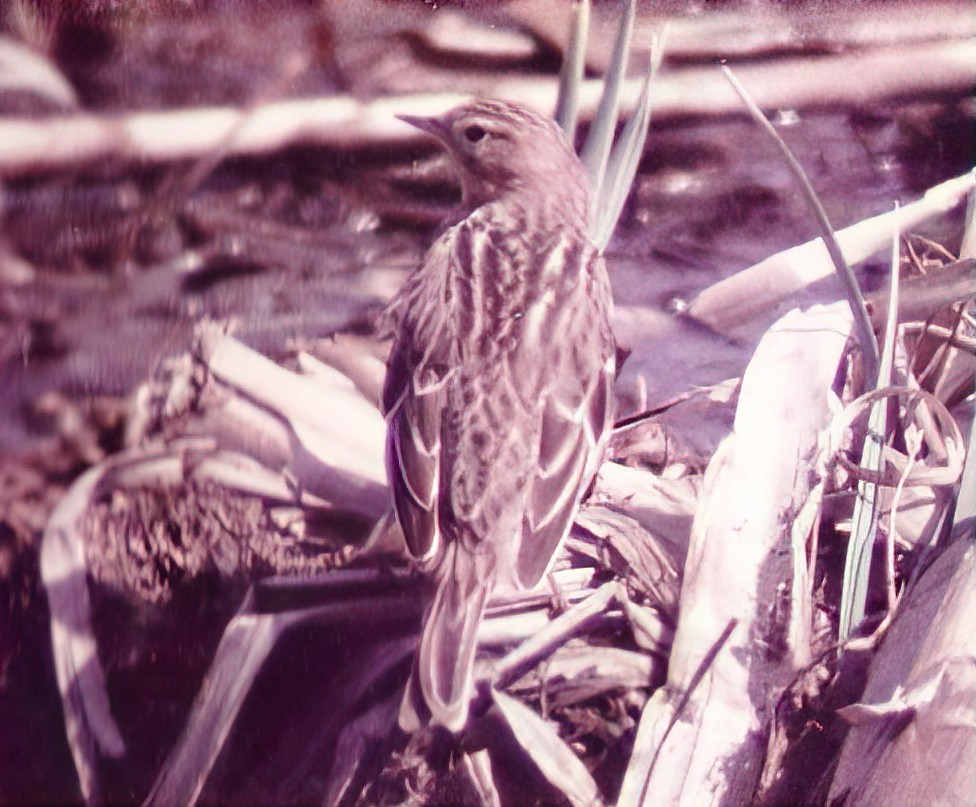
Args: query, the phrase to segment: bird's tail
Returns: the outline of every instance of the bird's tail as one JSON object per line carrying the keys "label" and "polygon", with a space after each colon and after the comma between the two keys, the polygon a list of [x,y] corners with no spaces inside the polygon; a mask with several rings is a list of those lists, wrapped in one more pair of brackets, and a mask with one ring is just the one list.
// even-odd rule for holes
{"label": "bird's tail", "polygon": [[473,692],[473,671],[477,642],[477,633],[494,580],[494,562],[487,554],[468,551],[453,541],[447,549],[436,593],[425,620],[417,656],[400,711],[399,724],[407,732],[431,725],[440,725],[455,733],[460,731],[465,725]]}

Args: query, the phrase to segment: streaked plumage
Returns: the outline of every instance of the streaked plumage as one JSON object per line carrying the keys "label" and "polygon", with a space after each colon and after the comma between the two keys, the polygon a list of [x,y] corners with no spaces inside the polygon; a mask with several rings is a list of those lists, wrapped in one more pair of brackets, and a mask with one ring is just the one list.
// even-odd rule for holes
{"label": "streaked plumage", "polygon": [[477,629],[490,593],[497,587],[531,588],[543,577],[570,525],[579,500],[599,464],[611,416],[614,345],[609,323],[611,296],[604,265],[587,236],[588,196],[583,168],[554,123],[508,103],[482,102],[457,108],[440,119],[405,119],[443,140],[462,175],[462,206],[390,307],[396,329],[383,398],[388,422],[387,465],[397,515],[411,552],[426,563],[438,586],[427,614],[413,679],[400,714],[407,729],[430,723],[458,732],[467,721]]}

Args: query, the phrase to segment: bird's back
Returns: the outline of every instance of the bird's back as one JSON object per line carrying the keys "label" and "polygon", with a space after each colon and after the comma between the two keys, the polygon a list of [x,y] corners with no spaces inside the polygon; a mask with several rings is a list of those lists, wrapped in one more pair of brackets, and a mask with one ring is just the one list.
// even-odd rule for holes
{"label": "bird's back", "polygon": [[[498,573],[519,586],[535,584],[569,524],[569,520],[608,425],[614,349],[609,326],[609,290],[602,262],[584,234],[570,230],[514,228],[507,212],[488,204],[444,233],[431,249],[422,269],[404,291],[402,336],[391,362],[387,392],[388,407],[400,406],[393,418],[409,422],[390,458],[408,471],[397,508],[416,511],[419,499],[430,508],[430,518],[401,520],[445,535],[475,551],[489,551],[500,559]],[[421,556],[436,542],[433,534],[407,534],[412,549]],[[410,480],[411,454],[424,465],[437,464]]]}

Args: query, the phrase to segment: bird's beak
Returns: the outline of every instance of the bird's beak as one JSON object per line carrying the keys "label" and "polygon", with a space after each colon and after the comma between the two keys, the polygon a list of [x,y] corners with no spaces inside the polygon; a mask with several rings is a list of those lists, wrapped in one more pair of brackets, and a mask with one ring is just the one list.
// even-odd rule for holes
{"label": "bird's beak", "polygon": [[397,118],[404,122],[441,140],[445,140],[448,133],[448,126],[442,118],[434,117],[426,117],[407,115],[396,115]]}

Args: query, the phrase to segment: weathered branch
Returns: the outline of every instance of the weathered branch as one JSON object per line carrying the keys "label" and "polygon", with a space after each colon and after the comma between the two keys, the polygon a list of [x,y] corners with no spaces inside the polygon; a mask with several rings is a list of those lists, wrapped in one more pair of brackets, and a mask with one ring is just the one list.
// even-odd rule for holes
{"label": "weathered branch", "polygon": [[[263,105],[249,112],[227,106],[115,115],[86,114],[47,118],[43,120],[7,119],[0,121],[0,175],[9,176],[67,168],[105,159],[154,162],[196,158],[222,148],[230,155],[268,153],[300,142],[342,149],[417,142],[417,132],[394,118],[394,113],[429,114],[457,104],[466,96],[451,93],[390,97],[366,101],[350,97],[287,100]],[[757,104],[765,108],[875,104],[907,94],[968,93],[972,84],[972,65],[976,58],[976,42],[966,41],[909,43],[898,48],[857,51],[826,57],[799,56],[779,62],[737,66],[737,74],[752,87]],[[654,113],[657,120],[677,117],[740,114],[742,105],[716,69],[696,67],[662,72],[654,86]],[[557,79],[518,79],[498,81],[491,94],[550,113],[555,105]],[[599,80],[584,81],[579,96],[581,116],[588,118],[594,114],[603,84]],[[620,107],[627,113],[636,105],[643,79],[625,81]]]}

